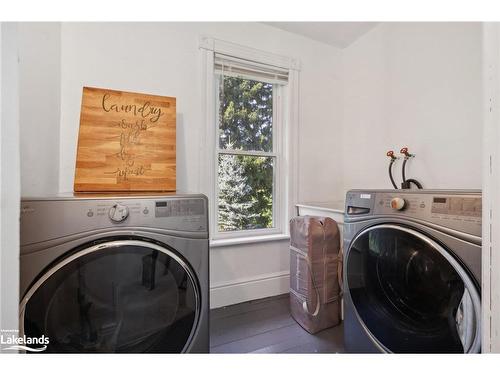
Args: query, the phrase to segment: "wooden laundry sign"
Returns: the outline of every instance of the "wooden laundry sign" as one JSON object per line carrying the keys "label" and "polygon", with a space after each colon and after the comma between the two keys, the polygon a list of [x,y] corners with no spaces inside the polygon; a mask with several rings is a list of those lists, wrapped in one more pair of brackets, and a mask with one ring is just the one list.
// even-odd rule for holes
{"label": "wooden laundry sign", "polygon": [[94,88],[84,87],[82,99],[74,189],[77,192],[118,191],[174,191],[176,187],[176,98]]}

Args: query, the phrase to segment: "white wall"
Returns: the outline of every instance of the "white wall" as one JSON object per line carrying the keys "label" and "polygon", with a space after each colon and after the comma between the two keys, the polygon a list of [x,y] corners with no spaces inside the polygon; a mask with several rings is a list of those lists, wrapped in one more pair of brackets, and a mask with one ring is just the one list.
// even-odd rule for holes
{"label": "white wall", "polygon": [[20,192],[19,141],[18,67],[18,58],[17,39],[18,35],[17,24],[9,23],[0,23],[0,197],[0,329],[7,329],[12,330],[18,328],[19,258],[19,218],[20,206],[19,202]]}
{"label": "white wall", "polygon": [[[60,165],[59,191],[72,191],[82,86],[94,86],[177,97],[177,156],[178,190],[201,191],[199,153],[204,134],[201,57],[199,49],[199,36],[204,35],[299,59],[301,63],[300,81],[299,200],[328,200],[332,191],[340,189],[340,181],[335,177],[341,165],[334,163],[340,151],[331,147],[335,134],[333,125],[340,122],[340,86],[338,74],[339,50],[317,42],[259,23],[120,23],[110,24],[82,23],[63,23],[61,29],[61,94]],[[287,240],[251,245],[213,248],[211,252],[212,307],[287,292],[289,263]],[[319,174],[317,164],[324,163]]]}
{"label": "white wall", "polygon": [[60,43],[60,23],[19,23],[19,93],[20,97],[19,110],[21,154],[21,176],[22,196],[44,195],[57,193],[59,186],[59,136],[60,114]]}
{"label": "white wall", "polygon": [[[340,79],[337,73],[339,64],[339,50],[297,35],[258,23],[117,23],[113,24],[79,23],[63,23],[62,28],[62,56],[60,186],[61,191],[72,191],[82,85],[95,86],[176,96],[178,111],[177,125],[178,133],[178,189],[183,190],[196,190],[199,184],[199,167],[200,133],[203,129],[200,54],[198,46],[200,35],[206,35],[274,53],[295,57],[301,61],[300,94],[300,120],[301,127],[300,148],[301,156],[309,155],[320,146],[329,144],[327,135],[332,133],[332,126],[340,120],[340,108],[337,104],[340,97]],[[328,198],[331,191],[337,188],[337,179],[331,177],[338,167],[333,162],[326,166],[327,174],[316,173],[315,161],[301,157],[299,199]],[[329,150],[329,157],[336,154],[336,150]]]}
{"label": "white wall", "polygon": [[[398,152],[402,146],[408,146],[417,156],[408,163],[407,178],[412,177],[418,180],[427,188],[481,188],[481,139],[482,120],[481,51],[482,46],[481,23],[382,23],[342,51],[343,101],[342,140],[339,144],[343,151],[342,197],[346,190],[354,188],[391,188],[387,173],[388,159],[384,154],[391,148]],[[397,181],[401,181],[401,160],[394,169]]]}

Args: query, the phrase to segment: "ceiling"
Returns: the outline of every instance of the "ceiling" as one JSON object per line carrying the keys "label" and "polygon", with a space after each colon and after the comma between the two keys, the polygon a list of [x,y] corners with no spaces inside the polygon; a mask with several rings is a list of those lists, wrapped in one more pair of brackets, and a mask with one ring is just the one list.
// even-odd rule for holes
{"label": "ceiling", "polygon": [[344,48],[348,46],[361,36],[375,27],[379,23],[373,22],[265,22],[265,24],[290,32],[304,36],[339,48]]}

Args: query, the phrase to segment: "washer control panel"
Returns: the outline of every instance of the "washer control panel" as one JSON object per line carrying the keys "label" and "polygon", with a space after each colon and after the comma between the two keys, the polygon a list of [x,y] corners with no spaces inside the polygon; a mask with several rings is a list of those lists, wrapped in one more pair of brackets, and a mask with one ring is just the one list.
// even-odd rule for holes
{"label": "washer control panel", "polygon": [[351,191],[347,193],[346,202],[346,220],[349,221],[350,217],[361,216],[383,216],[406,217],[434,223],[438,225],[476,235],[481,237],[482,205],[481,193],[468,193],[431,191],[423,192],[406,192],[402,190],[392,191]]}
{"label": "washer control panel", "polygon": [[432,218],[451,219],[456,220],[481,221],[482,210],[481,197],[454,196],[444,195],[435,195],[397,194],[382,193],[376,195],[376,200],[374,210],[374,214],[387,214],[396,213],[406,215],[412,215],[420,217],[424,216]]}
{"label": "washer control panel", "polygon": [[434,196],[432,202],[431,213],[437,215],[446,215],[470,217],[474,217],[481,218],[482,214],[482,203],[481,198],[452,197],[447,196]]}

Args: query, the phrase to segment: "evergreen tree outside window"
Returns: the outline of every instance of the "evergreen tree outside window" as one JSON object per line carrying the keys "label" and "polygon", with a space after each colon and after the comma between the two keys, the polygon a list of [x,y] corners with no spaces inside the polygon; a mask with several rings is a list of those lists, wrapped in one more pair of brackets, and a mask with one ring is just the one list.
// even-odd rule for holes
{"label": "evergreen tree outside window", "polygon": [[275,123],[277,116],[277,94],[281,85],[272,82],[268,82],[260,77],[243,76],[234,74],[226,76],[223,71],[217,77],[217,137],[216,156],[217,164],[216,197],[217,219],[216,228],[219,233],[240,231],[272,229],[276,227],[276,205],[277,170],[280,164],[278,128]]}

